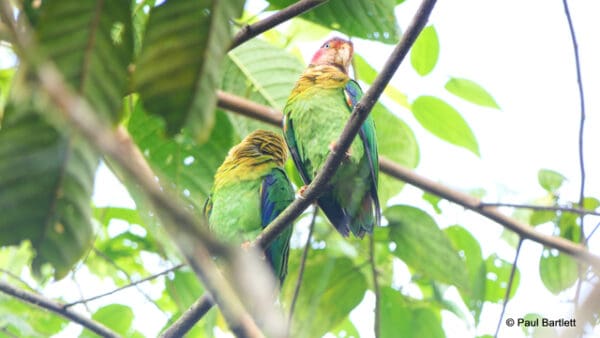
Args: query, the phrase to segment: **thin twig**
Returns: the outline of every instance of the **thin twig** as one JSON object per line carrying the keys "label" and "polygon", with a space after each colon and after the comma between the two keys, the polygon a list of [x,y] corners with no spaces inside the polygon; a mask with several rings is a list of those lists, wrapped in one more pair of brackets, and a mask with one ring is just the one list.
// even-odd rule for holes
{"label": "thin twig", "polygon": [[26,302],[53,312],[81,325],[93,332],[103,337],[120,337],[120,335],[100,323],[85,317],[80,314],[69,309],[64,309],[62,304],[59,303],[46,298],[40,295],[17,288],[5,282],[0,280],[0,291]]}
{"label": "thin twig", "polygon": [[313,214],[310,222],[308,235],[303,251],[298,271],[298,275],[295,286],[293,295],[290,304],[289,312],[288,317],[288,334],[289,336],[292,324],[292,320],[296,304],[299,294],[302,283],[304,272],[309,251],[317,215],[319,208],[315,203]]}
{"label": "thin twig", "polygon": [[159,336],[162,338],[171,338],[182,337],[213,307],[214,303],[209,294],[204,294],[172,324]]}
{"label": "thin twig", "polygon": [[[503,214],[495,207],[486,205],[477,198],[453,189],[420,175],[413,171],[380,155],[379,162],[381,172],[414,186],[478,213],[492,220],[523,237],[560,251],[600,268],[600,257],[594,255],[585,248],[566,239],[547,235],[535,230],[530,226]],[[250,117],[257,116],[259,120],[263,121],[276,126],[281,126],[282,114],[269,107],[223,92],[217,92],[218,106],[236,113]],[[230,98],[235,98],[233,103]]]}
{"label": "thin twig", "polygon": [[[84,296],[83,291],[80,285],[77,281],[74,270],[71,274],[71,279],[72,281],[76,286],[80,299],[81,300],[77,302],[83,304],[85,309],[88,314],[92,314],[92,312],[87,303]],[[67,305],[65,305],[66,309]]]}
{"label": "thin twig", "polygon": [[392,77],[426,23],[431,12],[436,2],[435,0],[423,0],[411,23],[407,28],[400,41],[391,54],[382,70],[360,101],[354,108],[348,122],[336,143],[339,150],[330,154],[322,168],[304,192],[303,199],[297,199],[288,206],[257,238],[253,245],[264,248],[286,227],[306,209],[326,188],[330,179],[335,173],[337,168],[343,159],[345,151],[348,149],[368,115]]}
{"label": "thin twig", "polygon": [[509,278],[508,284],[507,285],[504,299],[502,309],[494,337],[497,338],[503,319],[507,305],[509,300],[513,282],[515,274],[520,251],[524,238],[520,237],[517,247]]}
{"label": "thin twig", "polygon": [[[129,273],[123,268],[116,263],[113,259],[109,257],[103,252],[95,247],[91,250],[100,257],[106,261],[118,271],[123,273],[127,278],[127,279],[131,285],[135,282]],[[152,304],[160,311],[164,313],[162,309],[155,300],[154,300],[136,284],[135,285],[137,290],[148,302]]]}
{"label": "thin twig", "polygon": [[380,300],[381,295],[380,290],[378,278],[378,273],[375,260],[375,249],[374,240],[373,236],[369,236],[369,259],[373,281],[374,292],[375,294],[375,301],[374,328],[375,338],[379,338],[381,336],[380,334],[381,298]]}
{"label": "thin twig", "polygon": [[[563,0],[563,6],[568,25],[573,48],[576,72],[579,98],[580,104],[580,120],[578,138],[578,149],[580,173],[581,179],[579,195],[579,205],[583,207],[584,197],[586,172],[585,171],[583,149],[583,139],[585,120],[586,116],[585,111],[585,105],[580,62],[577,41],[573,24],[567,0]],[[577,307],[579,300],[582,282],[582,275],[585,269],[581,264],[578,264],[578,273],[579,277],[574,298],[575,307]],[[583,245],[586,245],[584,223],[584,214],[580,214],[580,240]]]}
{"label": "thin twig", "polygon": [[598,223],[597,223],[595,227],[592,230],[587,236],[585,240],[586,246],[588,242],[596,231],[600,226],[600,222]]}
{"label": "thin twig", "polygon": [[179,264],[168,269],[139,280],[131,282],[131,283],[107,292],[88,298],[69,303],[68,303],[63,306],[65,309],[78,304],[90,302],[110,295],[114,294],[123,290],[154,279],[179,269],[185,265],[183,264]]}
{"label": "thin twig", "polygon": [[482,202],[480,206],[501,207],[506,207],[526,209],[536,210],[543,211],[557,211],[573,213],[580,215],[587,215],[600,216],[600,212],[592,210],[588,210],[581,208],[561,206],[547,206],[526,204],[506,203],[494,203]]}
{"label": "thin twig", "polygon": [[229,50],[233,49],[252,38],[280,24],[306,12],[328,1],[329,0],[302,0],[283,9],[272,15],[253,24],[244,26],[234,37]]}

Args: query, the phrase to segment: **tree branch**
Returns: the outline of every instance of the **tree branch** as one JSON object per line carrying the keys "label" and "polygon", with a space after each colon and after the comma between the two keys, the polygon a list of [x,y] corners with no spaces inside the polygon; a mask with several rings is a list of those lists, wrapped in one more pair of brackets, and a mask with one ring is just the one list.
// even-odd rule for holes
{"label": "tree branch", "polygon": [[529,209],[543,211],[555,211],[568,212],[577,214],[582,215],[587,215],[600,216],[600,212],[597,212],[592,210],[588,210],[581,208],[568,207],[560,206],[549,206],[535,205],[525,204],[503,203],[495,203],[481,202],[481,207],[509,207],[514,208]]}
{"label": "tree branch", "polygon": [[378,278],[378,273],[375,261],[375,242],[373,236],[369,236],[369,261],[371,268],[375,298],[374,330],[375,338],[379,338],[381,336],[380,332],[381,302],[380,296],[381,298],[380,288]]}
{"label": "tree branch", "polygon": [[113,294],[121,291],[130,287],[136,286],[139,284],[152,280],[169,273],[173,271],[177,270],[184,266],[183,264],[179,264],[168,269],[139,280],[138,281],[134,281],[129,284],[123,286],[102,294],[97,295],[89,298],[80,300],[62,305],[65,309],[73,306],[77,304],[85,303],[93,301]]}
{"label": "tree branch", "polygon": [[187,310],[168,328],[159,336],[162,338],[173,338],[182,337],[213,307],[214,303],[209,294],[204,294]]}
{"label": "tree branch", "polygon": [[300,289],[302,284],[303,276],[309,251],[317,215],[319,208],[316,204],[314,210],[309,227],[309,230],[306,242],[303,251],[298,272],[298,276],[296,282],[293,295],[290,304],[289,312],[288,317],[288,336],[290,333],[292,324],[292,320],[295,308],[296,303],[299,295]]}
{"label": "tree branch", "polygon": [[328,1],[329,0],[303,0],[295,3],[262,20],[250,25],[245,25],[234,37],[229,50],[233,49],[250,39],[282,23],[306,12]]}
{"label": "tree branch", "polygon": [[261,232],[253,244],[265,248],[284,228],[288,226],[322,193],[344,157],[346,152],[372,108],[385,88],[426,23],[436,1],[432,0],[424,0],[414,16],[413,20],[405,32],[400,41],[391,54],[382,70],[366,93],[354,108],[348,122],[336,143],[338,151],[330,154],[322,168],[304,192],[302,198],[294,200],[278,217]]}
{"label": "tree branch", "polygon": [[115,338],[120,337],[120,335],[101,324],[91,319],[85,317],[69,309],[64,308],[64,305],[41,296],[15,287],[5,282],[0,280],[0,291],[26,302],[53,312],[77,323],[97,334],[103,337]]}
{"label": "tree branch", "polygon": [[[585,119],[585,105],[580,63],[577,41],[571,16],[567,0],[563,0],[563,6],[568,25],[573,48],[576,72],[580,105],[580,121],[578,137],[578,150],[580,173],[581,179],[579,195],[579,205],[583,207],[584,197],[586,172],[585,171],[583,149],[583,139]],[[577,283],[574,301],[576,308],[578,304],[582,283],[582,276],[585,269],[578,263],[578,272],[579,278]],[[580,240],[583,245],[587,245],[587,241],[585,239],[584,218],[584,214],[580,214]]]}
{"label": "tree branch", "polygon": [[521,236],[518,243],[513,263],[511,269],[508,285],[507,285],[501,313],[499,318],[494,337],[497,338],[501,327],[502,322],[505,312],[510,296],[510,294],[512,287],[516,270],[517,263],[522,245],[523,239]]}

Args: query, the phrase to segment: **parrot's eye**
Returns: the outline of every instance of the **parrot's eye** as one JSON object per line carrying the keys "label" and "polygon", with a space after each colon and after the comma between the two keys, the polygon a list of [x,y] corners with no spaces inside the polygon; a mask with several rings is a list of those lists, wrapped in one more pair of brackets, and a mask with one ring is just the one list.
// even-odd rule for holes
{"label": "parrot's eye", "polygon": [[329,42],[328,44],[327,42],[324,46],[324,48],[330,48]]}

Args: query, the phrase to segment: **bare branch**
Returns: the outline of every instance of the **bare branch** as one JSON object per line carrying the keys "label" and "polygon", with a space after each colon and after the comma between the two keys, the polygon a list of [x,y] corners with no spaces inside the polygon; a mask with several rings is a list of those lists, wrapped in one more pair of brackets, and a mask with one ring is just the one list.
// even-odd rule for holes
{"label": "bare branch", "polygon": [[324,165],[314,179],[307,187],[301,199],[297,199],[280,214],[257,238],[253,244],[264,248],[286,227],[296,218],[322,193],[344,157],[344,153],[349,147],[369,113],[402,61],[424,26],[435,4],[436,0],[424,0],[421,4],[411,23],[405,32],[400,41],[391,54],[386,63],[372,85],[355,107],[342,133],[336,143],[338,151],[330,154],[326,160]]}
{"label": "bare branch", "polygon": [[375,338],[379,338],[381,336],[380,332],[381,304],[381,296],[379,283],[378,278],[378,273],[375,261],[375,243],[373,236],[369,236],[369,262],[371,267],[371,271],[373,280],[373,284],[375,296],[375,301],[374,328]]}
{"label": "bare branch", "polygon": [[179,269],[185,265],[179,264],[168,269],[139,280],[138,281],[134,281],[129,284],[123,286],[102,294],[97,295],[89,298],[65,304],[64,307],[65,309],[78,304],[90,302],[113,294],[119,292],[123,290],[154,279],[167,274],[171,272]]}
{"label": "bare branch", "polygon": [[517,264],[519,256],[523,241],[522,236],[519,240],[516,250],[509,278],[508,285],[507,285],[504,299],[502,309],[494,337],[498,337],[499,332],[503,319],[505,312],[509,299],[514,279]]}
{"label": "bare branch", "polygon": [[159,336],[162,338],[173,338],[182,337],[213,307],[214,303],[209,294],[204,294],[185,312],[166,330]]}
{"label": "bare branch", "polygon": [[299,294],[302,283],[305,268],[312,237],[317,216],[319,208],[317,205],[315,205],[312,217],[310,222],[308,235],[303,251],[299,266],[298,275],[295,286],[293,295],[290,304],[289,312],[288,317],[288,334],[289,336],[292,324],[292,320],[296,304]]}
{"label": "bare branch", "polygon": [[482,202],[481,205],[482,207],[486,206],[493,207],[506,207],[526,209],[536,210],[543,211],[555,211],[568,212],[577,214],[582,215],[587,215],[600,216],[600,212],[593,211],[580,208],[560,206],[549,206],[535,205],[525,204],[503,203],[492,203]]}
{"label": "bare branch", "polygon": [[[583,140],[585,120],[586,116],[585,109],[584,93],[582,81],[581,69],[577,41],[567,0],[563,0],[563,6],[568,25],[573,47],[574,56],[577,80],[580,105],[580,121],[578,137],[578,149],[580,173],[581,178],[579,196],[579,205],[583,207],[584,198],[586,172],[585,171],[583,149]],[[578,264],[578,273],[579,277],[575,294],[575,305],[578,305],[582,282],[582,278],[585,268]],[[584,218],[584,214],[580,214],[580,240],[583,245],[587,245],[587,241],[585,239]]]}
{"label": "bare branch", "polygon": [[65,309],[64,305],[46,298],[40,295],[17,288],[5,282],[0,280],[0,291],[26,302],[53,312],[77,323],[97,334],[103,337],[115,338],[120,336],[120,335],[101,324],[80,314],[69,309]]}
{"label": "bare branch", "polygon": [[295,3],[262,20],[250,25],[245,25],[235,36],[230,47],[230,50],[235,48],[250,39],[282,23],[306,12],[328,1],[329,0],[303,0]]}

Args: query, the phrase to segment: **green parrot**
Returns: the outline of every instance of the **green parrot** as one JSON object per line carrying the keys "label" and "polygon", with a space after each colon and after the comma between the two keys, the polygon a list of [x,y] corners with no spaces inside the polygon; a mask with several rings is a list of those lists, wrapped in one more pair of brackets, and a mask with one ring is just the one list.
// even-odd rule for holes
{"label": "green parrot", "polygon": [[[215,174],[213,187],[209,196],[204,205],[204,213],[208,219],[210,229],[219,238],[227,242],[244,245],[255,239],[260,232],[294,200],[294,191],[283,168],[287,158],[287,151],[283,137],[271,131],[257,130],[250,134],[240,143],[232,148],[224,161]],[[292,232],[292,227],[288,227],[271,243],[265,251],[265,256],[281,286],[286,275],[289,250],[289,243]]]}
{"label": "green parrot", "polygon": [[[333,38],[324,43],[312,58],[311,62],[297,82],[288,99],[284,109],[284,136],[295,164],[305,184],[309,184],[322,168],[329,153],[336,150],[335,144],[349,118],[351,111],[361,98],[363,94],[359,85],[347,75],[353,53],[353,46],[351,42],[340,38]],[[329,189],[318,198],[317,202],[335,228],[344,236],[348,236],[350,232],[361,239],[365,233],[372,233],[374,224],[380,224],[381,213],[377,191],[378,177],[378,156],[374,123],[370,115],[361,127],[358,137],[354,140],[346,154],[345,158],[330,182]]]}

